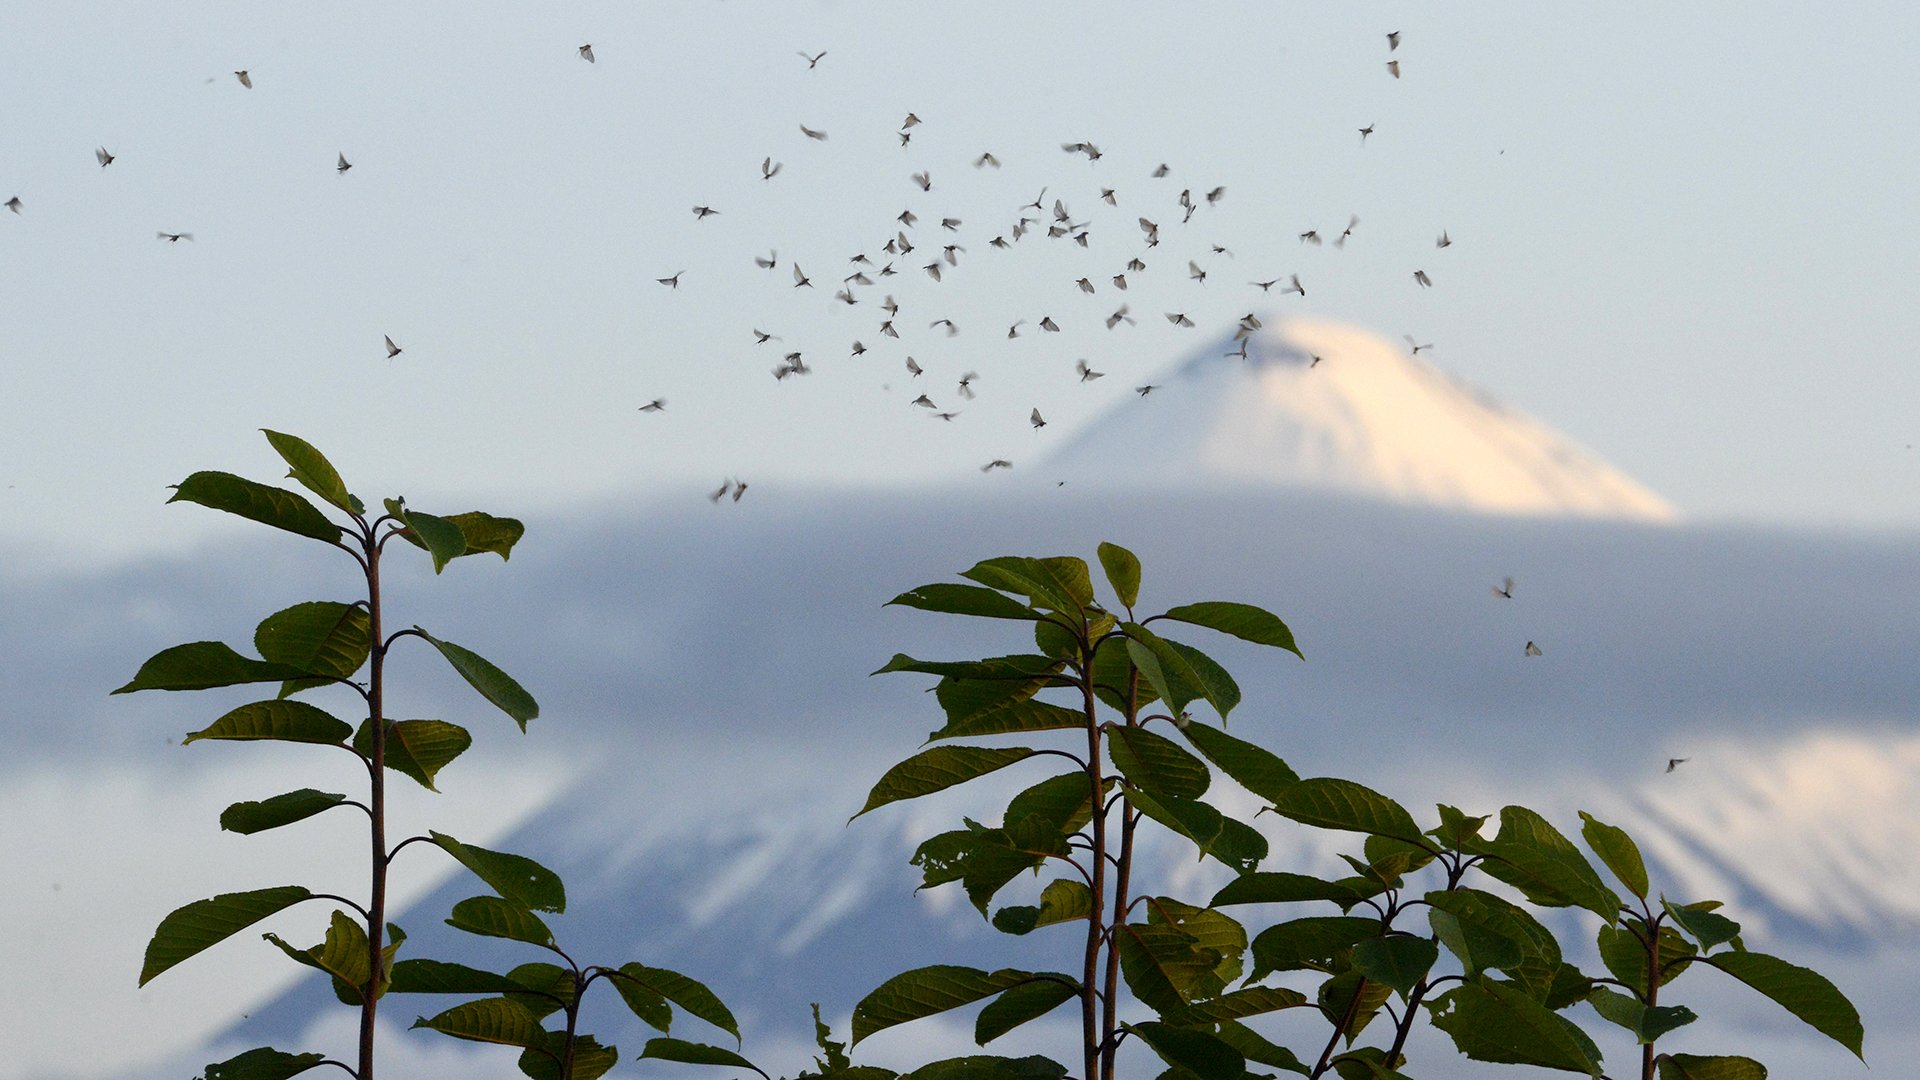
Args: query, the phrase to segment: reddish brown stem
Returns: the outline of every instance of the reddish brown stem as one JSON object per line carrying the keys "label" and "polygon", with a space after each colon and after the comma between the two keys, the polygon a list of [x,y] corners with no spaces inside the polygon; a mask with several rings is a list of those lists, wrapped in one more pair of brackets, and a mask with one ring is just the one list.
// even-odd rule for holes
{"label": "reddish brown stem", "polygon": [[370,747],[370,789],[368,806],[370,819],[371,879],[366,929],[369,945],[369,981],[362,989],[363,1000],[359,1038],[359,1080],[374,1080],[374,1039],[379,990],[383,966],[384,916],[388,865],[385,824],[384,768],[386,744],[383,703],[385,643],[382,636],[382,609],[379,573],[379,551],[369,532],[364,544],[371,648],[368,695]]}

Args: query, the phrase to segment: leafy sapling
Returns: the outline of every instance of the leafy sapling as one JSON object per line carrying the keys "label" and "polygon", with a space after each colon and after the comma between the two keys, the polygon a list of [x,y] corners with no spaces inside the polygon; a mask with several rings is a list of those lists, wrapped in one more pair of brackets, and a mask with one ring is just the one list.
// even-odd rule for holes
{"label": "leafy sapling", "polygon": [[[317,1053],[290,1054],[264,1046],[207,1068],[208,1080],[280,1080],[325,1064],[373,1080],[376,1015],[406,934],[386,920],[389,873],[397,855],[412,844],[438,848],[472,871],[515,910],[560,912],[566,904],[560,879],[530,859],[465,843],[435,831],[390,843],[386,778],[392,770],[433,791],[438,774],[469,747],[473,737],[460,725],[437,719],[391,719],[387,715],[389,654],[403,639],[414,638],[432,648],[479,694],[524,728],[539,713],[536,701],[516,681],[480,655],[417,626],[392,631],[380,579],[388,543],[396,537],[426,552],[436,573],[460,557],[491,552],[506,560],[525,530],[519,521],[478,512],[441,516],[410,508],[402,498],[386,500],[383,514],[372,515],[319,450],[297,437],[268,430],[267,440],[289,468],[287,476],[326,505],[326,511],[301,493],[221,472],[197,471],[176,486],[170,502],[195,502],[336,548],[354,564],[362,587],[354,600],[300,603],[264,618],[253,635],[257,659],[213,640],[179,645],[154,655],[117,694],[148,690],[190,691],[242,685],[278,684],[275,696],[234,707],[184,741],[280,742],[320,747],[355,756],[366,769],[366,788],[357,796],[306,788],[232,805],[221,816],[222,828],[244,834],[262,833],[334,811],[363,816],[369,857],[368,891],[357,899],[293,884],[228,893],[185,905],[163,919],[147,948],[140,984],[272,915],[310,900],[334,905],[322,943],[304,949],[270,933],[266,939],[297,962],[327,973],[337,998],[360,1011],[359,1043],[351,1064]],[[301,698],[322,687],[344,687],[361,717],[357,725]]]}

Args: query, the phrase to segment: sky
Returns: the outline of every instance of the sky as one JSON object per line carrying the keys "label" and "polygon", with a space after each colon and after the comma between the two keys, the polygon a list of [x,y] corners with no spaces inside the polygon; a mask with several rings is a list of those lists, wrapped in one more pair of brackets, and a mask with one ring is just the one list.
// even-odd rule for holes
{"label": "sky", "polygon": [[[1602,16],[1496,3],[1439,11],[1423,5],[1212,4],[1200,12],[1136,5],[726,3],[338,6],[311,15],[233,2],[158,11],[119,3],[20,9],[0,50],[0,93],[16,104],[0,140],[0,185],[22,211],[0,215],[0,279],[11,310],[0,332],[0,543],[64,566],[171,546],[216,529],[154,505],[188,471],[248,461],[260,426],[301,433],[360,476],[373,469],[435,490],[559,508],[582,496],[689,499],[729,476],[816,487],[977,485],[984,460],[1031,462],[1247,311],[1332,318],[1434,344],[1431,359],[1590,447],[1697,518],[1888,528],[1920,522],[1908,294],[1920,246],[1904,180],[1920,167],[1901,54],[1920,22],[1910,5],[1611,5]],[[893,235],[903,208],[921,216],[900,272],[839,305],[832,282]],[[1043,187],[1088,228],[1088,247],[1032,235],[1006,251],[989,248]],[[945,240],[968,249],[937,285],[920,268]],[[775,381],[776,349],[802,350],[815,374]],[[1138,254],[1153,258],[1124,296],[1105,279]],[[1300,231],[1337,232],[1361,218],[1345,249],[1300,243]],[[961,417],[941,425],[906,404],[920,390]],[[878,337],[884,295],[901,301],[901,340]],[[1182,227],[1177,194],[1226,192]],[[1246,285],[1299,273],[1306,297]],[[1101,319],[1126,300],[1140,321],[1105,330]],[[1113,376],[1084,386],[1071,372],[1082,357]],[[1165,227],[1162,246],[1143,249],[1138,216]],[[953,384],[972,369],[980,399],[960,402]],[[1097,163],[1059,147],[1089,139],[1103,150]],[[922,119],[904,148],[895,134],[909,111]],[[910,387],[902,364],[911,354],[929,373]],[[1193,331],[1166,324],[1169,310],[1194,314]],[[793,289],[793,260],[819,282]]]}
{"label": "sky", "polygon": [[[1920,25],[1911,4],[1433,5],[691,3],[333,5],[310,11],[243,3],[39,5],[10,10],[0,42],[0,202],[0,296],[0,665],[5,731],[6,857],[34,891],[0,893],[36,930],[8,940],[0,971],[76,970],[6,1042],[32,1046],[26,1077],[94,1076],[193,1048],[267,997],[199,1007],[225,974],[211,965],[134,996],[124,969],[167,906],[279,865],[206,837],[219,804],[289,781],[280,766],[218,768],[163,753],[203,705],[100,696],[152,650],[196,637],[242,641],[262,613],[309,596],[339,568],[308,552],[282,556],[242,521],[164,502],[168,485],[206,467],[269,479],[280,471],[256,429],[296,432],[325,450],[356,489],[524,516],[534,531],[504,575],[509,599],[405,585],[437,625],[485,627],[476,642],[581,723],[525,755],[475,756],[473,786],[434,809],[484,837],[507,837],[568,791],[609,730],[676,719],[657,705],[706,701],[701,673],[734,662],[741,680],[700,717],[712,729],[745,714],[778,730],[827,730],[864,693],[857,733],[878,760],[893,699],[863,679],[900,624],[870,621],[885,595],[1042,540],[1081,550],[1125,528],[1182,583],[1271,602],[1315,641],[1297,753],[1345,776],[1369,720],[1533,762],[1543,791],[1573,775],[1659,823],[1729,828],[1728,857],[1764,858],[1789,825],[1804,891],[1753,908],[1875,985],[1900,986],[1916,923],[1896,894],[1864,891],[1876,868],[1910,866],[1906,833],[1860,825],[1912,820],[1911,533],[1920,520],[1911,293],[1920,244],[1909,181],[1920,169],[1904,56]],[[1230,335],[1244,314],[1327,319],[1434,346],[1424,357],[1575,440],[1674,503],[1687,524],[1672,533],[1217,504],[1037,503],[1032,470],[1173,366]],[[1644,746],[1727,762],[1701,803],[1640,789]],[[1550,663],[1516,669],[1486,585],[1518,577]],[[98,1062],[73,1063],[60,1036],[93,1002],[129,1037]],[[897,275],[833,298],[856,253],[883,262],[903,209],[919,215]],[[1031,234],[994,249],[1030,201],[1044,231],[1056,198],[1089,242]],[[1835,897],[1860,903],[1838,931],[1804,914]],[[740,505],[706,505],[722,477],[752,483]],[[937,283],[921,269],[948,243],[962,246]],[[899,300],[899,340],[879,336],[886,296]],[[454,684],[427,682],[422,708],[456,700]],[[814,373],[772,377],[795,349]],[[1847,929],[1880,921],[1865,951]],[[909,404],[924,391],[954,422]]]}

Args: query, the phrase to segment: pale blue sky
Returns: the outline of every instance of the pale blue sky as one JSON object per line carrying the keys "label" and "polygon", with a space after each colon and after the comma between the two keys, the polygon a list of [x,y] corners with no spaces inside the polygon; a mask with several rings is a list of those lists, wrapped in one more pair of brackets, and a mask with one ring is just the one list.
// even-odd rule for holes
{"label": "pale blue sky", "polygon": [[[693,499],[730,473],[768,486],[975,483],[988,457],[1028,462],[1249,311],[1334,317],[1436,343],[1435,361],[1585,443],[1697,517],[1884,526],[1920,523],[1919,376],[1909,358],[1920,227],[1910,196],[1920,162],[1905,70],[1920,14],[1905,4],[1304,5],[697,3],[335,5],[305,13],[254,4],[16,6],[0,46],[0,198],[19,195],[23,213],[0,213],[0,545],[85,557],[175,542],[219,523],[157,507],[166,486],[198,467],[269,471],[255,427],[303,433],[357,475],[454,500],[555,509],[581,496]],[[830,284],[910,206],[923,217],[901,276],[836,305]],[[1093,227],[1088,249],[1032,236],[1007,253],[986,244],[1044,184]],[[1124,296],[1104,280],[1139,249],[1138,214],[1161,221],[1167,238]],[[933,256],[940,215],[961,217],[962,264],[937,286],[916,268]],[[776,332],[818,368],[807,380],[774,381],[775,345],[753,346],[750,327]],[[1179,230],[1176,192],[1220,185],[1228,197]],[[1299,245],[1301,229],[1337,233],[1352,212],[1363,220],[1345,251]],[[945,426],[904,404],[921,389],[966,414]],[[1245,281],[1299,272],[1310,296],[1262,295]],[[901,298],[903,341],[876,337],[882,293]],[[1401,30],[1404,79],[1387,77],[1385,31]],[[1142,321],[1109,333],[1098,323],[1122,299]],[[981,371],[978,402],[948,401],[967,369]],[[1080,356],[1114,376],[1082,387],[1071,373]],[[1097,165],[1058,149],[1084,138],[1106,151]],[[925,120],[904,150],[893,133],[909,109]],[[1209,284],[1187,282],[1184,261],[1205,255]],[[944,315],[965,329],[950,341],[925,326]],[[904,394],[906,354],[930,372]],[[822,287],[790,288],[794,257]],[[1188,332],[1159,318],[1175,309],[1202,320]],[[1006,162],[999,172],[968,167],[986,149]],[[1040,336],[1030,325],[1050,313],[1066,331]],[[156,241],[155,230],[194,232],[193,244]],[[771,281],[750,259],[780,249]],[[771,183],[757,175],[767,155],[786,164]],[[1053,423],[1037,434],[1024,421],[1037,405]],[[797,50],[830,54],[809,72]],[[652,280],[685,269],[678,291]],[[634,412],[663,395],[666,415]],[[383,333],[407,350],[387,361]]]}

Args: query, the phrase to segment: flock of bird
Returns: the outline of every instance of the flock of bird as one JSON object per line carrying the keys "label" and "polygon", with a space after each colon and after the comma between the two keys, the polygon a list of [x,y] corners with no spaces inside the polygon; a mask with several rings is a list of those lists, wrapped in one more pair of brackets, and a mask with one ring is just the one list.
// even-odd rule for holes
{"label": "flock of bird", "polygon": [[[1003,254],[1025,244],[1052,243],[1082,250],[1087,260],[1106,260],[1070,281],[1071,290],[1079,295],[1115,294],[1112,311],[1097,321],[1108,331],[1138,324],[1127,297],[1162,264],[1184,265],[1185,278],[1199,288],[1223,274],[1220,260],[1234,258],[1229,247],[1210,240],[1169,258],[1160,250],[1199,215],[1219,206],[1228,195],[1225,185],[1172,188],[1173,167],[1163,162],[1146,173],[1147,191],[1128,190],[1128,209],[1121,211],[1123,178],[1069,179],[1075,203],[1083,196],[1096,207],[1092,213],[1075,212],[1066,187],[1044,186],[1031,200],[1009,207],[1005,217],[985,228],[971,227],[952,213],[917,212],[909,206],[874,228],[871,245],[846,258],[846,273],[817,282],[796,257],[784,260],[790,289],[833,290],[828,306],[843,316],[870,300],[868,289],[882,292],[847,351],[850,358],[866,357],[884,339],[902,349],[897,361],[912,386],[934,381],[929,369],[907,351],[912,337],[937,333],[951,339],[962,331],[948,316],[928,319],[924,331],[905,317],[906,280],[922,280],[937,288],[965,278],[961,259],[975,260],[964,240],[985,235],[984,247]],[[787,347],[784,336],[752,327],[752,349],[781,341],[771,373],[776,380],[804,377],[816,370],[805,349]],[[1039,309],[1006,324],[1004,339],[1063,332],[1060,318]],[[1243,288],[1304,298],[1308,288],[1297,271],[1246,280]],[[1300,245],[1345,249],[1362,223],[1353,213],[1344,228],[1327,238],[1315,227],[1294,233]],[[1249,343],[1262,321],[1250,310],[1230,324],[1236,347],[1224,355],[1250,362]],[[961,417],[961,408],[943,408],[927,388],[907,402],[930,418],[949,423]],[[1096,168],[1106,154],[1097,143],[1082,139],[1060,143],[1061,152]],[[924,197],[949,186],[944,176],[937,185],[931,167],[920,167],[907,173],[908,190]],[[974,403],[981,374],[970,369],[947,380],[953,398]],[[709,501],[739,503],[750,485],[731,475],[708,494]],[[894,133],[901,149],[910,151],[924,120],[909,110]],[[1386,74],[1402,79],[1399,32],[1386,33]],[[1169,327],[1185,331],[1199,326],[1194,309],[1161,312]],[[767,153],[759,164],[759,180],[769,184],[781,176],[786,163]],[[990,149],[966,159],[974,171],[1002,169],[1002,158]],[[1074,378],[1083,385],[1107,376],[1083,357],[1073,363]],[[784,263],[777,248],[751,256],[755,266],[771,275]],[[809,143],[828,143],[827,130],[796,122],[799,135]],[[1013,469],[1011,457],[995,457],[978,467],[982,473]],[[705,221],[724,212],[703,202],[690,208],[695,221]],[[1040,406],[1029,405],[1028,422],[1034,432],[1049,426]],[[807,72],[817,71],[829,52],[799,53]],[[655,278],[660,287],[678,291],[686,269]],[[193,233],[159,230],[156,239],[172,244],[195,239]],[[1422,266],[1409,275],[1419,289],[1434,287],[1434,277]],[[382,335],[385,356],[391,361],[406,352],[390,335]],[[656,397],[638,408],[643,415],[665,413],[668,400]],[[118,158],[103,145],[93,150],[100,169],[111,167]],[[242,91],[255,88],[249,69],[231,72]],[[1513,600],[1513,578],[1508,578],[1492,592],[1503,600]],[[27,207],[17,194],[0,204],[17,216]],[[1416,356],[1434,347],[1406,334],[1409,351]],[[339,151],[333,169],[343,177],[355,166]],[[592,43],[577,46],[580,61],[598,63]],[[1118,252],[1105,242],[1116,217],[1120,218]],[[1443,229],[1434,241],[1435,251],[1451,248],[1454,239]],[[1362,148],[1378,128],[1370,123],[1357,129]],[[1132,389],[1143,399],[1162,387],[1143,382]],[[1543,656],[1537,642],[1526,641],[1523,657]],[[1307,367],[1315,368],[1327,358],[1313,354]],[[1669,759],[1668,773],[1689,759]]]}

